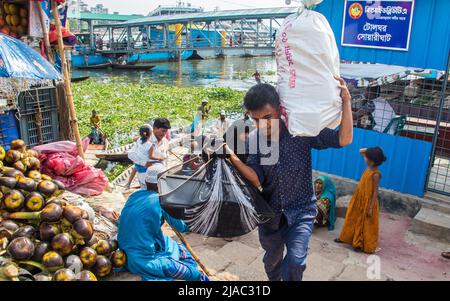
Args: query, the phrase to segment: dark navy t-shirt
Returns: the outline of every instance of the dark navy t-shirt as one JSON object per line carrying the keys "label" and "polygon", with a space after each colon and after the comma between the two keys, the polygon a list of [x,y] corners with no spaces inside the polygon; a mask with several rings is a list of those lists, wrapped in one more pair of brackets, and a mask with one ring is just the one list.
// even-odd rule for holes
{"label": "dark navy t-shirt", "polygon": [[[312,170],[311,149],[340,148],[339,139],[339,132],[327,128],[321,131],[319,135],[315,137],[295,137],[291,135],[282,122],[278,144],[279,154],[277,161],[270,165],[265,165],[261,162],[270,155],[270,153],[264,154],[259,147],[257,153],[248,155],[247,165],[253,169],[258,175],[262,188],[262,194],[264,198],[277,214],[284,214],[289,225],[295,222],[299,216],[314,204],[315,200],[313,187],[312,174]],[[250,136],[250,143],[254,142],[254,139],[260,139],[257,131],[253,131]],[[277,145],[272,143],[273,146]]]}

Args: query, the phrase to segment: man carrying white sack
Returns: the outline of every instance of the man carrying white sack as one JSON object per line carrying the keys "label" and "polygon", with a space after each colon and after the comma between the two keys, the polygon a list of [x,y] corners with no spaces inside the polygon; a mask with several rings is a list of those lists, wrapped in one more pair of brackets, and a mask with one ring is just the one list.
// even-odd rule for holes
{"label": "man carrying white sack", "polygon": [[[259,240],[265,252],[263,260],[267,277],[272,281],[301,281],[306,267],[306,260],[308,245],[317,211],[312,182],[312,172],[311,149],[339,148],[351,144],[353,136],[353,125],[351,107],[351,97],[343,79],[338,79],[334,81],[341,90],[342,102],[342,117],[339,132],[325,127],[317,137],[295,137],[290,134],[283,121],[281,121],[280,100],[275,88],[267,84],[259,84],[251,88],[247,93],[244,99],[244,104],[251,118],[255,121],[257,129],[250,134],[249,149],[250,153],[246,164],[242,163],[233,151],[228,148],[232,163],[249,182],[256,187],[262,188],[262,195],[276,214],[275,218],[259,227]],[[287,250],[286,256],[283,258],[285,246]],[[256,152],[251,150],[256,145]]]}
{"label": "man carrying white sack", "polygon": [[[268,84],[258,84],[249,90],[244,99],[244,104],[250,116],[255,122],[258,130],[251,133],[249,140],[249,155],[246,164],[242,163],[235,154],[231,154],[231,160],[234,165],[251,184],[262,189],[262,195],[276,214],[275,218],[259,227],[259,240],[265,252],[263,260],[268,280],[301,281],[305,270],[308,245],[317,211],[313,187],[312,172],[311,149],[339,148],[351,144],[353,137],[353,123],[351,107],[351,97],[344,80],[336,76],[339,72],[339,56],[333,32],[324,16],[308,9],[311,5],[318,4],[322,0],[301,0],[305,7],[299,13],[287,17],[278,31],[276,45],[278,84],[276,89]],[[332,129],[341,123],[338,132]],[[285,247],[287,251],[283,259]]]}

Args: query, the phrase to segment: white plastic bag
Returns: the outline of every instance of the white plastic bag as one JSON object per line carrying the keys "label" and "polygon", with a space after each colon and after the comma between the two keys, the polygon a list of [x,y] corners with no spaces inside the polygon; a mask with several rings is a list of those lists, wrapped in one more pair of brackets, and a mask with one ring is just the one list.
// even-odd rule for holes
{"label": "white plastic bag", "polygon": [[[333,31],[325,17],[319,13],[305,8],[299,13],[288,16],[284,21],[277,34],[275,46],[276,52],[278,82],[277,89],[280,96],[284,117],[290,133],[295,136],[317,136],[325,127],[334,128],[340,123],[342,104],[338,82],[333,75],[339,75],[339,55]],[[322,1],[320,0],[302,0],[306,8]]]}

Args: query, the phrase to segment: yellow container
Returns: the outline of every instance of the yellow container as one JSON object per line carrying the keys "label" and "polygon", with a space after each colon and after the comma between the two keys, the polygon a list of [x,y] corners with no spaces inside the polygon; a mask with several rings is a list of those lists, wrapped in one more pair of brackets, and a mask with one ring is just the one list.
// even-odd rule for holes
{"label": "yellow container", "polygon": [[221,45],[222,47],[226,47],[227,41],[227,35],[226,31],[221,31],[221,37],[222,35],[221,41]]}
{"label": "yellow container", "polygon": [[181,46],[182,40],[182,35],[183,25],[181,24],[176,24],[175,27],[175,45],[177,46]]}

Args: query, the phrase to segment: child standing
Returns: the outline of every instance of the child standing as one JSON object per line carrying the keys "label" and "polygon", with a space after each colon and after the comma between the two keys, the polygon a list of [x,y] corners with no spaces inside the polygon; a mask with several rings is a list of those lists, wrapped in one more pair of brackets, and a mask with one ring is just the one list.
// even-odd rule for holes
{"label": "child standing", "polygon": [[354,249],[368,253],[374,253],[377,249],[379,226],[379,208],[378,199],[379,183],[381,178],[381,174],[378,168],[386,159],[380,147],[374,147],[361,149],[360,152],[364,158],[367,166],[351,199],[340,236],[335,241],[339,243],[347,243],[352,245]]}
{"label": "child standing", "polygon": [[[150,159],[150,152],[152,145],[150,139],[152,135],[152,128],[148,125],[143,125],[139,130],[140,137],[135,143],[128,153],[128,158],[134,163],[134,167],[137,173],[139,182],[142,189],[146,189],[145,178],[148,167],[150,167],[152,163]],[[134,178],[133,172],[131,177],[127,186],[131,184],[132,178]]]}

